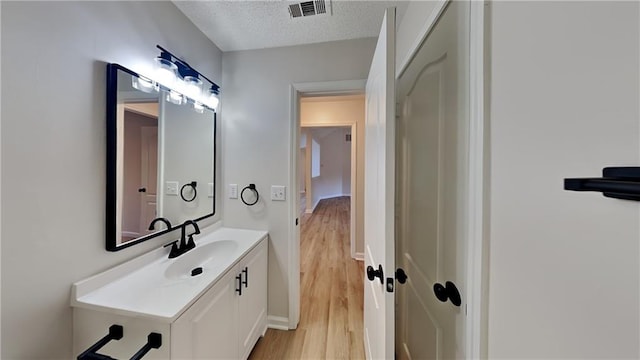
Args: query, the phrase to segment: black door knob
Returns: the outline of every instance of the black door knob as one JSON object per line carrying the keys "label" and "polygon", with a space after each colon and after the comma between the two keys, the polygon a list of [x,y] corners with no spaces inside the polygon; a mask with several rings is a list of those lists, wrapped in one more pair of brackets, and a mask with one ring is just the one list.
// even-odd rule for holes
{"label": "black door knob", "polygon": [[404,284],[408,278],[405,272],[402,268],[398,268],[396,271],[395,276],[396,280],[401,284]]}
{"label": "black door knob", "polygon": [[456,286],[453,282],[447,281],[445,284],[445,288],[447,291],[448,297],[452,304],[459,307],[461,304],[461,297],[459,292]]}
{"label": "black door knob", "polygon": [[146,192],[146,188],[144,187],[141,188],[140,189],[139,187],[138,192],[142,193]]}
{"label": "black door knob", "polygon": [[434,293],[437,299],[442,302],[446,302],[448,300],[448,296],[446,290],[446,289],[443,285],[439,283],[435,283],[433,287]]}
{"label": "black door knob", "polygon": [[456,306],[461,306],[461,296],[456,286],[453,282],[447,281],[444,286],[439,283],[435,283],[433,287],[434,293],[437,299],[442,302],[446,302],[448,299],[452,304]]}
{"label": "black door knob", "polygon": [[384,276],[383,269],[381,264],[379,264],[379,266],[377,270],[376,270],[370,265],[368,266],[366,271],[368,280],[372,281],[377,277],[379,277],[379,279],[382,285],[384,282],[383,278]]}

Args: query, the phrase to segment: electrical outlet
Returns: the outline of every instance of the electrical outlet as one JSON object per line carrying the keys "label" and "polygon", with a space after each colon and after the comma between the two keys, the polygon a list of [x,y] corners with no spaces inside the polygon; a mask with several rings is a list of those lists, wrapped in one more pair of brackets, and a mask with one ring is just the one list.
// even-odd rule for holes
{"label": "electrical outlet", "polygon": [[276,201],[285,201],[286,199],[285,190],[285,186],[279,186],[273,185],[271,188],[271,200]]}
{"label": "electrical outlet", "polygon": [[232,199],[237,199],[238,197],[238,185],[236,184],[229,184],[228,193],[229,198]]}
{"label": "electrical outlet", "polygon": [[178,195],[178,191],[179,183],[176,181],[168,181],[167,180],[165,189],[166,195]]}

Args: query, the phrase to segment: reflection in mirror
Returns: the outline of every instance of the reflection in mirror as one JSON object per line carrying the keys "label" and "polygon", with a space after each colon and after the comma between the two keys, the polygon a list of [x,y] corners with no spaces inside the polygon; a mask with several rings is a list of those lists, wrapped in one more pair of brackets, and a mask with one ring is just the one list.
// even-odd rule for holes
{"label": "reflection in mirror", "polygon": [[134,72],[115,64],[108,64],[107,69],[107,185],[106,250],[115,251],[171,231],[170,224],[175,227],[187,220],[199,220],[212,216],[215,210],[214,188],[215,150],[215,113],[207,108],[195,110],[187,104],[175,104],[167,100],[168,90],[160,89]]}

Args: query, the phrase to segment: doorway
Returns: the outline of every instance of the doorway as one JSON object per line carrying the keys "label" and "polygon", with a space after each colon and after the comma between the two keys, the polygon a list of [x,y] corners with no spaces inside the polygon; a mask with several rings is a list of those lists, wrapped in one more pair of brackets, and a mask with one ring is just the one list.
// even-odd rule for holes
{"label": "doorway", "polygon": [[[347,95],[313,96],[302,96],[299,103],[300,113],[299,132],[300,146],[306,150],[299,154],[304,157],[299,159],[297,165],[304,179],[298,179],[297,183],[304,184],[300,197],[304,196],[305,213],[311,213],[321,199],[345,195],[351,196],[350,225],[350,257],[362,260],[364,251],[363,226],[363,207],[364,169],[363,163],[364,151],[363,131],[364,127],[364,94],[349,94]],[[350,177],[345,175],[350,173]]]}

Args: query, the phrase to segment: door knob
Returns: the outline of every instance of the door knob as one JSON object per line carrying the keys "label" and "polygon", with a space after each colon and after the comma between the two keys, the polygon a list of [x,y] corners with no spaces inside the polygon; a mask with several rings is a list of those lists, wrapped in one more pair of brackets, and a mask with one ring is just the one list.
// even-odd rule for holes
{"label": "door knob", "polygon": [[437,299],[442,302],[446,302],[448,299],[455,306],[461,306],[461,297],[459,292],[456,286],[453,282],[447,281],[444,286],[439,283],[435,283],[433,287],[434,293]]}
{"label": "door knob", "polygon": [[145,191],[146,193],[146,188],[144,187],[140,188],[139,187],[138,192],[144,193]]}
{"label": "door knob", "polygon": [[383,277],[384,279],[383,269],[381,264],[379,264],[379,266],[377,270],[376,270],[370,265],[368,266],[366,271],[368,280],[372,281],[377,277],[378,277],[382,285],[384,282]]}
{"label": "door knob", "polygon": [[402,268],[398,268],[396,271],[395,276],[396,280],[401,284],[404,284],[408,278],[405,272]]}

